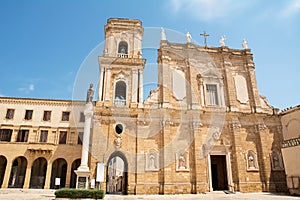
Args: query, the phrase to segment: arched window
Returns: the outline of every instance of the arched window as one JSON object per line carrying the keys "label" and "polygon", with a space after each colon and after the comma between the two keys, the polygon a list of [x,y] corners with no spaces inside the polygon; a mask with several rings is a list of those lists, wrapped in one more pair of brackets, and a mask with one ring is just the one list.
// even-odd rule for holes
{"label": "arched window", "polygon": [[122,106],[126,105],[126,83],[123,81],[119,81],[116,83],[115,90],[115,101],[114,101],[116,106]]}
{"label": "arched window", "polygon": [[123,41],[122,40],[119,44],[118,49],[118,57],[127,58],[128,56],[128,46],[127,42]]}

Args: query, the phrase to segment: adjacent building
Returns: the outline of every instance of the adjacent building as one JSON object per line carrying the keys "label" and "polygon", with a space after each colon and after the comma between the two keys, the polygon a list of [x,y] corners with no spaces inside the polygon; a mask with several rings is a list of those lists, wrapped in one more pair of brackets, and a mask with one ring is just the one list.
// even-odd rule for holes
{"label": "adjacent building", "polygon": [[292,107],[281,112],[281,117],[283,136],[282,152],[283,156],[283,160],[284,162],[288,188],[291,194],[296,194],[300,195],[300,188],[299,184],[300,174],[300,164],[299,160],[300,156],[300,132],[299,134],[300,126],[300,105]]}
{"label": "adjacent building", "polygon": [[[256,80],[252,51],[244,44],[243,49],[231,49],[223,43],[220,47],[200,46],[193,43],[187,34],[187,43],[180,44],[167,41],[168,36],[162,29],[160,45],[157,53],[158,77],[158,88],[152,91],[147,99],[143,101],[143,79],[146,60],[142,55],[142,40],[144,31],[141,20],[110,18],[104,28],[105,34],[105,45],[103,55],[99,56],[100,75],[97,98],[92,104],[92,118],[90,127],[85,126],[84,118],[85,102],[75,102],[63,100],[0,98],[0,129],[0,181],[1,187],[39,188],[76,187],[76,176],[74,172],[80,165],[82,147],[80,143],[84,130],[90,130],[88,150],[88,176],[89,186],[105,189],[108,193],[137,194],[163,194],[198,193],[219,190],[250,192],[266,191],[277,192],[286,191],[286,180],[281,150],[283,140],[280,117],[278,110],[269,105],[266,99],[259,93]],[[56,186],[55,180],[60,181]]]}

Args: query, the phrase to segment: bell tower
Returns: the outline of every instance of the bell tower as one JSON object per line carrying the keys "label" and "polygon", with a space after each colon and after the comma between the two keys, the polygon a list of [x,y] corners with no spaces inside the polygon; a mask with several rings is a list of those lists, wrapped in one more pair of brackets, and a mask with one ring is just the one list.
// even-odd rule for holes
{"label": "bell tower", "polygon": [[143,95],[143,72],[146,60],[142,58],[141,50],[143,33],[142,22],[138,20],[123,19],[117,18],[109,18],[104,29],[105,33],[105,42],[103,56],[99,56],[98,60],[100,68],[100,75],[98,97],[98,103],[99,103],[105,106],[128,107],[142,107]]}

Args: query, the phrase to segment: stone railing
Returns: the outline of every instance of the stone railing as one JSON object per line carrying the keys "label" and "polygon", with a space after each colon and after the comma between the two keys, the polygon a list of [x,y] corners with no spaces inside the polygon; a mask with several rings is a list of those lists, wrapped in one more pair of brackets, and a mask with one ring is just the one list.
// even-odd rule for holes
{"label": "stone railing", "polygon": [[117,57],[122,58],[128,58],[128,54],[123,53],[119,53],[118,52]]}
{"label": "stone railing", "polygon": [[300,145],[300,137],[296,138],[295,138],[283,141],[282,144],[282,148],[284,148],[298,146]]}
{"label": "stone railing", "polygon": [[122,107],[126,105],[126,100],[115,99],[114,101],[114,105],[117,107]]}

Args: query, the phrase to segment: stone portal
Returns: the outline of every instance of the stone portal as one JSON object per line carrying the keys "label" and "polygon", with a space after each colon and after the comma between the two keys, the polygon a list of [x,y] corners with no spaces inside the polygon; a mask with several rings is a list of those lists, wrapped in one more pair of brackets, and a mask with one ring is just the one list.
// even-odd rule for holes
{"label": "stone portal", "polygon": [[214,191],[219,190],[228,190],[227,172],[226,161],[226,156],[224,155],[211,155],[211,171],[212,187]]}

